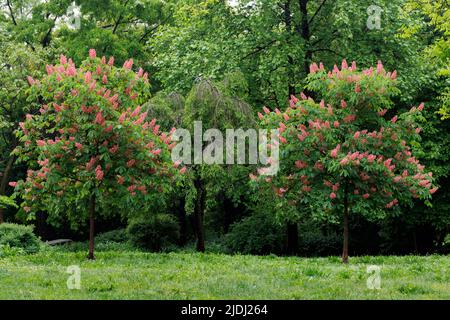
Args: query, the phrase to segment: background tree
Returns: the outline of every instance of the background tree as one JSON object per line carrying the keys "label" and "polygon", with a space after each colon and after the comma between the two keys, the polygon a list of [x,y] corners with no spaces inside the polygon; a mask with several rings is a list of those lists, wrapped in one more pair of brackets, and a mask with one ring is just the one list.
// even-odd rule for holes
{"label": "background tree", "polygon": [[444,118],[448,118],[450,94],[449,88],[450,64],[450,7],[448,1],[444,0],[435,1],[423,0],[418,1],[409,1],[405,6],[407,12],[415,17],[421,22],[414,25],[414,27],[404,28],[404,36],[410,38],[414,36],[425,38],[430,45],[425,48],[424,52],[429,60],[430,58],[437,67],[437,75],[444,84],[443,93],[441,98],[443,103],[440,112]]}
{"label": "background tree", "polygon": [[157,36],[151,39],[152,52],[155,57],[154,64],[157,69],[155,75],[163,84],[166,89],[185,93],[191,88],[194,80],[200,76],[220,80],[228,72],[238,69],[243,73],[249,85],[250,92],[249,101],[252,105],[267,105],[273,108],[285,108],[287,99],[291,94],[297,94],[302,91],[311,61],[323,61],[325,66],[332,67],[334,62],[346,58],[359,61],[361,65],[368,67],[380,59],[389,67],[398,69],[401,75],[400,87],[404,93],[403,97],[411,99],[418,85],[426,80],[426,73],[418,70],[417,60],[424,45],[418,38],[403,38],[399,36],[403,27],[416,24],[414,20],[405,13],[402,0],[390,1],[380,1],[376,4],[381,8],[381,29],[369,29],[367,23],[369,16],[367,11],[372,2],[343,0],[335,1],[286,0],[238,1],[235,6],[231,6],[225,1],[190,1],[179,1],[173,15],[174,19],[158,28]]}
{"label": "background tree", "polygon": [[[224,133],[226,129],[243,128],[252,128],[253,118],[251,107],[245,102],[246,84],[240,73],[227,75],[222,82],[217,83],[207,79],[199,79],[187,97],[182,120],[182,126],[194,133],[194,121],[202,121],[203,131],[212,128],[217,129]],[[244,166],[236,165],[226,165],[221,163],[211,164],[193,164],[190,169],[185,181],[185,203],[188,213],[194,213],[194,227],[197,239],[197,250],[203,252],[205,248],[204,218],[206,213],[217,209],[220,205],[234,207],[240,204],[246,192],[246,182],[250,169]],[[212,138],[203,144],[203,151],[207,148],[209,142],[213,142]],[[225,215],[230,214],[231,207],[224,211]],[[227,221],[225,225],[225,229],[230,225],[231,221]],[[226,159],[225,148],[223,158]]]}
{"label": "background tree", "polygon": [[[13,41],[5,35],[0,34],[0,80],[1,84],[0,95],[0,128],[1,132],[0,139],[0,196],[5,195],[7,191],[9,179],[15,173],[15,156],[10,155],[12,151],[16,146],[18,142],[13,132],[18,126],[19,122],[25,120],[25,114],[31,111],[30,105],[26,102],[27,96],[26,91],[29,86],[27,80],[27,75],[38,76],[42,73],[43,58],[45,60],[45,54],[40,51],[33,51],[23,44],[17,43]],[[4,208],[0,208],[0,223],[4,221],[3,212]]]}

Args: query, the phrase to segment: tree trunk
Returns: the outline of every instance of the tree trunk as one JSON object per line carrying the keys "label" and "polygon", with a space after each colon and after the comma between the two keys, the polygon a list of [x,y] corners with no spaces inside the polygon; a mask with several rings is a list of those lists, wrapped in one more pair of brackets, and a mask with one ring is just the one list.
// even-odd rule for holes
{"label": "tree trunk", "polygon": [[197,238],[197,243],[196,247],[197,251],[201,252],[205,252],[205,244],[204,225],[203,221],[204,213],[204,207],[205,193],[204,189],[203,184],[200,177],[197,177],[195,181],[195,185],[197,192],[196,202],[194,210],[195,215],[195,219]]}
{"label": "tree trunk", "polygon": [[298,252],[298,227],[297,223],[289,223],[287,226],[287,250],[288,254],[297,254]]}
{"label": "tree trunk", "polygon": [[95,216],[94,218],[95,212],[95,195],[91,195],[89,202],[89,220],[90,224],[89,235],[89,252],[88,259],[91,260],[95,260],[94,251],[94,232],[95,232],[94,228],[95,224]]}
{"label": "tree trunk", "polygon": [[[7,164],[4,171],[2,179],[0,185],[0,195],[5,195],[6,191],[6,187],[8,183],[9,177],[12,170],[15,159],[15,157],[11,156],[8,160]],[[3,210],[4,209],[0,208],[0,224],[3,223],[4,220],[3,215]]]}
{"label": "tree trunk", "polygon": [[178,204],[178,217],[180,232],[179,241],[179,245],[182,246],[186,245],[187,241],[187,228],[186,213],[184,205],[185,205],[184,198],[181,198]]}
{"label": "tree trunk", "polygon": [[[288,54],[287,58],[288,66],[288,100],[290,99],[291,95],[295,95],[295,85],[294,87],[295,80],[294,69],[295,63],[293,58],[291,54]],[[284,21],[288,35],[288,37],[287,41],[290,46],[290,39],[292,31],[292,26],[291,7],[291,0],[287,0],[284,4]]]}
{"label": "tree trunk", "polygon": [[311,63],[312,58],[312,54],[310,46],[310,30],[308,18],[308,14],[307,5],[309,1],[310,0],[299,0],[299,6],[301,14],[301,21],[300,34],[303,39],[305,42],[305,49],[306,47],[304,58],[304,70],[306,75],[309,74],[309,67]]}
{"label": "tree trunk", "polygon": [[344,238],[343,241],[342,263],[348,263],[348,256],[349,236],[349,212],[348,195],[347,186],[345,186],[344,199],[344,213],[343,230],[344,228],[343,235]]}

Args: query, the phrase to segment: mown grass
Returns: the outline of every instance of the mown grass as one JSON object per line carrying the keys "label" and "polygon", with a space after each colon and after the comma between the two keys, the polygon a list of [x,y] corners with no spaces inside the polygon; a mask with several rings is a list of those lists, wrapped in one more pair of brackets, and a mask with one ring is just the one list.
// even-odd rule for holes
{"label": "mown grass", "polygon": [[[450,299],[450,256],[358,257],[351,258],[349,265],[342,265],[337,257],[317,258],[236,255],[185,253],[146,253],[134,251],[109,251],[97,252],[97,261],[87,261],[85,252],[80,251],[74,252],[51,248],[37,254],[0,258],[0,299]],[[68,290],[66,282],[70,275],[66,272],[69,265],[78,265],[81,269],[81,290]],[[372,290],[367,287],[367,280],[370,275],[367,271],[368,265],[376,265],[381,267],[381,290]]]}

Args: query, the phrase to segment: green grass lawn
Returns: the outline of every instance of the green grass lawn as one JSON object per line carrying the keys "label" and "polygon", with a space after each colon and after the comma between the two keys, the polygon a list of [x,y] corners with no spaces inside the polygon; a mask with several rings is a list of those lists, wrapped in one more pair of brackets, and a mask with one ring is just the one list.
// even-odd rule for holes
{"label": "green grass lawn", "polygon": [[[337,257],[319,258],[226,255],[217,254],[177,253],[152,253],[117,251],[97,252],[97,261],[86,261],[86,252],[66,252],[62,250],[51,248],[37,254],[24,256],[0,258],[0,299],[450,299],[450,256],[360,257],[351,258],[349,265],[342,265]],[[66,283],[69,275],[66,268],[71,265],[78,265],[81,269],[81,290],[68,290]],[[368,265],[376,265],[381,267],[381,290],[370,290],[367,286],[367,280],[370,275],[367,271]]]}

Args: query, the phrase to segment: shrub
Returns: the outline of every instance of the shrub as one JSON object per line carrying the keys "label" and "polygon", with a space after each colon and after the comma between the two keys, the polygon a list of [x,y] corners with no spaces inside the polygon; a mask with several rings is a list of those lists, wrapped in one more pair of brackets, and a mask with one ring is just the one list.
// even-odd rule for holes
{"label": "shrub", "polygon": [[10,247],[9,244],[5,244],[5,245],[0,244],[0,258],[10,257],[12,256],[16,256],[20,255],[25,254],[25,251],[23,249],[23,248],[14,247]]}
{"label": "shrub", "polygon": [[12,248],[21,248],[27,253],[35,253],[39,251],[41,242],[38,238],[33,232],[33,227],[29,226],[15,224],[5,223],[0,225],[0,245],[6,245]]}
{"label": "shrub", "polygon": [[104,243],[112,243],[110,242],[117,243],[124,243],[128,241],[129,239],[126,229],[118,229],[110,231],[99,234],[96,238],[96,242],[99,244]]}
{"label": "shrub", "polygon": [[244,254],[268,254],[272,253],[276,254],[283,253],[284,233],[283,227],[278,225],[268,217],[262,214],[257,214],[245,218],[231,226],[230,231],[224,238],[224,242],[227,248],[232,252],[238,252]]}
{"label": "shrub", "polygon": [[446,254],[450,253],[450,234],[447,234],[443,241],[442,246],[444,255],[445,254]]}
{"label": "shrub", "polygon": [[174,244],[177,242],[179,235],[179,226],[173,216],[166,214],[157,214],[147,217],[143,217],[132,220],[127,228],[127,232],[131,242],[136,247],[152,251],[160,251],[164,248]]}
{"label": "shrub", "polygon": [[300,233],[299,248],[300,255],[311,256],[323,256],[332,255],[341,248],[342,236],[335,233],[324,234],[319,230],[315,230],[303,233]]}

